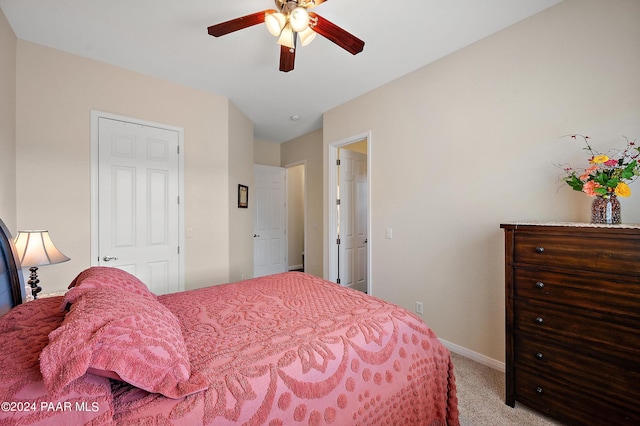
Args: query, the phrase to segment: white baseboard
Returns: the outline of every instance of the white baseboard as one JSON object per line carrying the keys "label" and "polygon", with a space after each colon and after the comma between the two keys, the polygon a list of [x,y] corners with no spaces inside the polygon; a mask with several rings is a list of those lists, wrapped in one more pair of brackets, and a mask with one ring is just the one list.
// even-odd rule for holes
{"label": "white baseboard", "polygon": [[468,358],[487,366],[493,368],[502,372],[505,372],[505,364],[501,362],[465,348],[454,344],[443,339],[439,339],[443,344],[446,347],[452,352]]}
{"label": "white baseboard", "polygon": [[288,268],[289,271],[298,270],[299,270],[303,269],[304,265],[302,264],[298,264],[300,265],[290,265]]}

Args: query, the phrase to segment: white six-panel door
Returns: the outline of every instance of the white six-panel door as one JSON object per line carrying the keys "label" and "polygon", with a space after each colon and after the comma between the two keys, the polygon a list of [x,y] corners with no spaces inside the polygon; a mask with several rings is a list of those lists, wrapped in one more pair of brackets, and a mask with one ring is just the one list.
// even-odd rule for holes
{"label": "white six-panel door", "polygon": [[286,200],[285,173],[285,168],[260,165],[254,165],[254,197],[252,197],[255,203],[254,212],[254,277],[263,276],[287,271],[286,252],[287,248],[286,233]]}
{"label": "white six-panel door", "polygon": [[177,131],[101,117],[98,120],[98,223],[98,265],[117,267],[127,271],[138,277],[157,295],[181,290],[180,276],[179,235],[179,135]]}
{"label": "white six-panel door", "polygon": [[338,249],[339,255],[339,272],[340,284],[365,292],[367,291],[367,233],[368,227],[367,220],[368,216],[367,211],[367,155],[340,148],[338,152],[340,162],[339,169],[339,234],[340,244]]}

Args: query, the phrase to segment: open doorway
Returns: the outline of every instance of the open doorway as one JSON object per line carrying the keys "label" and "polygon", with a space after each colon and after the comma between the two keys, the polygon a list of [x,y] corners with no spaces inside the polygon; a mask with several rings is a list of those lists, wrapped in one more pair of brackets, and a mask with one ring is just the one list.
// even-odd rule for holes
{"label": "open doorway", "polygon": [[253,240],[254,252],[254,266],[253,275],[256,277],[285,272],[288,264],[287,256],[286,221],[287,214],[286,207],[286,168],[254,164],[254,187],[252,199],[254,206],[253,212],[254,228]]}
{"label": "open doorway", "polygon": [[328,263],[330,280],[366,293],[371,293],[370,266],[371,251],[370,228],[370,134],[366,133],[329,145],[329,207],[329,256]]}
{"label": "open doorway", "polygon": [[287,198],[287,222],[288,270],[305,272],[306,223],[306,166],[304,162],[286,166]]}

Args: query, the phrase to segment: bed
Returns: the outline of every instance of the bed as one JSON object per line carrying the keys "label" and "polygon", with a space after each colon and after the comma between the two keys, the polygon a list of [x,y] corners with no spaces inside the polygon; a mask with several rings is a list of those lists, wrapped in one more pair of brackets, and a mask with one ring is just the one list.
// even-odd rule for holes
{"label": "bed", "polygon": [[304,273],[291,272],[156,297],[140,280],[116,268],[93,267],[79,273],[64,296],[48,297],[24,303],[24,286],[7,229],[0,221],[2,312],[0,326],[0,425],[229,425],[425,425],[430,426],[459,425],[455,381],[450,354],[424,322],[403,308]]}

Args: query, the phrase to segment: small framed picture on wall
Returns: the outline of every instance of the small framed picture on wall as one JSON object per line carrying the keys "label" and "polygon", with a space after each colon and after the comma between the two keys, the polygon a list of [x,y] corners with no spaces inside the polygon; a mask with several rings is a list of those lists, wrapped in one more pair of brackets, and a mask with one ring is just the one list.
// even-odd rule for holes
{"label": "small framed picture on wall", "polygon": [[240,184],[238,186],[238,208],[247,208],[248,206],[248,190],[249,190],[248,186],[247,186]]}

